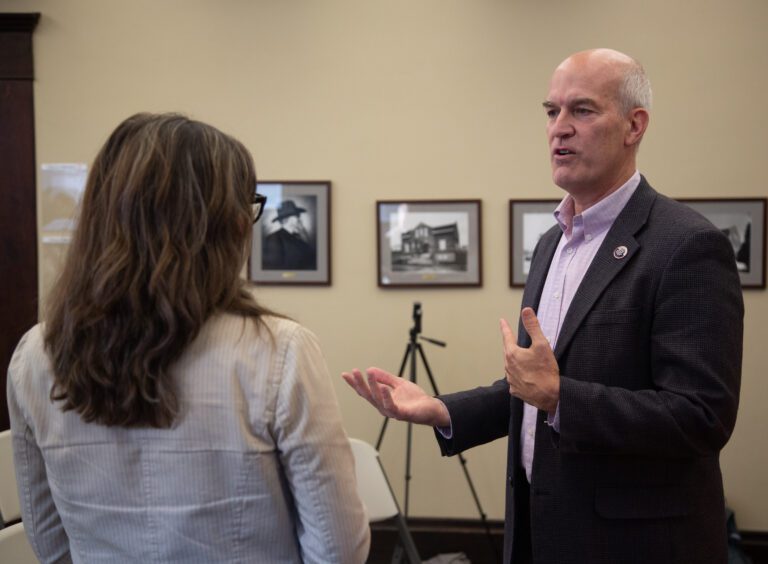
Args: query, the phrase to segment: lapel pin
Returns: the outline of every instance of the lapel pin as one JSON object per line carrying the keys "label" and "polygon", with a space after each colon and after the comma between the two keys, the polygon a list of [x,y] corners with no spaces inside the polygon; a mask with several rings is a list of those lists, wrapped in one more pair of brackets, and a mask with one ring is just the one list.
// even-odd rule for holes
{"label": "lapel pin", "polygon": [[628,251],[627,247],[622,245],[614,249],[613,254],[613,255],[615,259],[622,259],[626,257],[628,253]]}

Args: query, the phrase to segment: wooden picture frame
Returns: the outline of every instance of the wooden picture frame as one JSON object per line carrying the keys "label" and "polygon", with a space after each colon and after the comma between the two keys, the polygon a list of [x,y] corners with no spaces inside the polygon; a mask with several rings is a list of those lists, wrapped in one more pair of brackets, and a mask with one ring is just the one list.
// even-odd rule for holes
{"label": "wooden picture frame", "polygon": [[249,278],[260,285],[331,285],[331,181],[257,181],[257,193],[265,195],[267,199],[262,217],[253,227],[252,245],[248,268]]}
{"label": "wooden picture frame", "polygon": [[728,237],[733,246],[742,287],[749,288],[766,289],[766,198],[707,198],[701,199],[681,198],[677,199],[702,214]]}
{"label": "wooden picture frame", "polygon": [[378,286],[384,288],[409,287],[481,287],[482,281],[481,200],[395,200],[377,201],[376,206],[378,277]]}
{"label": "wooden picture frame", "polygon": [[524,287],[527,279],[532,253],[540,237],[550,228],[556,224],[553,213],[561,200],[555,199],[511,199],[509,203],[509,283],[510,287]]}

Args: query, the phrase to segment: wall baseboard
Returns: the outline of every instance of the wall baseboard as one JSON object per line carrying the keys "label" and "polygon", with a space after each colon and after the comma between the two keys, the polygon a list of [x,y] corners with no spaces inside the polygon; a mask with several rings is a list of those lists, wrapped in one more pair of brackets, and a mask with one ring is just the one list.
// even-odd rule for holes
{"label": "wall baseboard", "polygon": [[[422,559],[427,559],[439,554],[463,552],[473,564],[496,563],[500,561],[503,547],[503,520],[488,520],[488,531],[479,519],[408,518],[409,529]],[[370,556],[366,564],[390,564],[398,538],[397,530],[394,524],[387,522],[371,524],[372,539]],[[756,531],[741,531],[743,551],[752,559],[752,564],[768,564],[768,532]]]}
{"label": "wall baseboard", "polygon": [[768,564],[768,532],[764,531],[739,531],[742,538],[742,547],[744,551],[752,560],[754,564]]}
{"label": "wall baseboard", "polygon": [[[458,519],[408,518],[409,529],[422,559],[427,559],[439,554],[464,553],[472,563],[500,563],[503,547],[503,522],[499,520],[488,520],[488,532],[479,519]],[[394,524],[387,522],[371,524],[371,551],[367,564],[391,564],[392,555],[398,539],[397,529]]]}

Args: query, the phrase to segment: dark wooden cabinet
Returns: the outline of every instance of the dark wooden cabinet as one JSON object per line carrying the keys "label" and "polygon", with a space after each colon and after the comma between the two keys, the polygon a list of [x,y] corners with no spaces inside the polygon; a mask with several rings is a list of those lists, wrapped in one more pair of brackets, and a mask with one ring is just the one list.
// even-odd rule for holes
{"label": "dark wooden cabinet", "polygon": [[38,283],[34,116],[33,83],[34,77],[32,35],[41,15],[36,13],[0,13],[0,430],[9,428],[6,395],[7,367],[16,344],[25,331],[36,323],[38,314]]}

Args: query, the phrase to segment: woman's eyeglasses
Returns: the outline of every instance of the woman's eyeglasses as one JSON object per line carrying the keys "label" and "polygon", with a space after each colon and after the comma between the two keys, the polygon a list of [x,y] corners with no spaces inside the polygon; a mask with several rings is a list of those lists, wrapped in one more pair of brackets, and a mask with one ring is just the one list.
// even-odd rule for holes
{"label": "woman's eyeglasses", "polygon": [[260,218],[262,216],[267,199],[265,195],[254,193],[253,196],[252,203],[253,223],[255,224]]}

